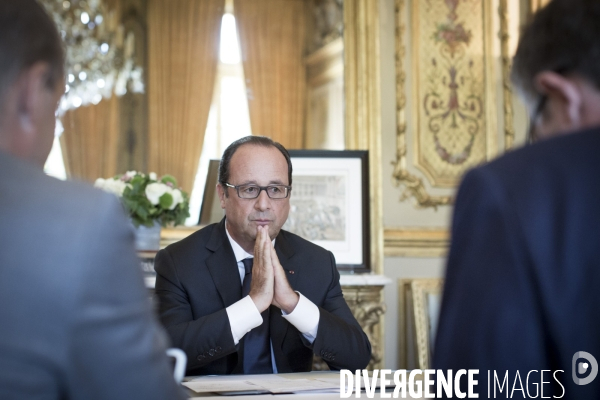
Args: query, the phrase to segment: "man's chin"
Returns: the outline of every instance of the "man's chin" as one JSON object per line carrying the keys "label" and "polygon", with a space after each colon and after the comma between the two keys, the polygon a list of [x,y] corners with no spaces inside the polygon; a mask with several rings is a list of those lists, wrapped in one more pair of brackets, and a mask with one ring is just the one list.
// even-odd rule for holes
{"label": "man's chin", "polygon": [[279,233],[281,229],[280,227],[273,227],[271,226],[269,230],[269,236],[271,239],[275,239]]}

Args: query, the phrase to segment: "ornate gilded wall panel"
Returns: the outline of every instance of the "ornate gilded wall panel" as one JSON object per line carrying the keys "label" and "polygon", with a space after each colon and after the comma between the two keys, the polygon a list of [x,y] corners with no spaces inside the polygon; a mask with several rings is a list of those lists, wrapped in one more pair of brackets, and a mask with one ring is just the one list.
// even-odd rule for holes
{"label": "ornate gilded wall panel", "polygon": [[[466,170],[492,158],[500,148],[510,147],[513,135],[510,84],[506,82],[509,63],[502,64],[503,69],[495,68],[494,46],[498,40],[498,48],[508,39],[508,27],[506,23],[500,24],[500,32],[493,30],[493,14],[496,9],[503,18],[502,7],[493,7],[493,2],[481,0],[428,0],[414,1],[396,0],[396,65],[397,87],[397,155],[393,177],[396,184],[404,189],[400,200],[413,197],[419,207],[436,207],[452,204],[453,198],[448,190],[455,187]],[[497,131],[499,114],[507,122],[503,141],[499,142]],[[504,79],[506,91],[498,93],[496,83]],[[505,96],[504,113],[498,113],[498,102]],[[432,195],[433,190],[449,195]]]}

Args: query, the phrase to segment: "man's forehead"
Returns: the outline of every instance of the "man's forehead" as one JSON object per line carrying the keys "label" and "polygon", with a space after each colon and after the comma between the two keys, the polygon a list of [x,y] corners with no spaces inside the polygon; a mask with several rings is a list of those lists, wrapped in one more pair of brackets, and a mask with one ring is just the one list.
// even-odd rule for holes
{"label": "man's forehead", "polygon": [[230,176],[237,177],[250,181],[262,181],[266,179],[272,181],[280,181],[285,184],[288,179],[288,168],[286,160],[282,153],[276,147],[270,146],[259,146],[250,144],[246,144],[239,147],[232,157],[230,164]]}

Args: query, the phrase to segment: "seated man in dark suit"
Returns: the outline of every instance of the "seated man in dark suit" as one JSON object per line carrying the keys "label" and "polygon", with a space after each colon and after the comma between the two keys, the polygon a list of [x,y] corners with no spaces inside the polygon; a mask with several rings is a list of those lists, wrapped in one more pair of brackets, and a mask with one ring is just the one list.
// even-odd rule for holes
{"label": "seated man in dark suit", "polygon": [[166,335],[153,315],[139,265],[133,249],[133,236],[117,198],[84,184],[60,181],[45,175],[42,170],[54,139],[55,113],[58,102],[64,92],[64,54],[59,34],[52,20],[35,0],[1,0],[0,5],[0,399],[184,399],[183,392],[173,378],[172,369],[166,354]]}
{"label": "seated man in dark suit", "polygon": [[[457,197],[443,299],[433,362],[435,369],[479,369],[479,394],[506,398],[509,390],[512,398],[532,397],[587,399],[600,399],[600,379],[596,378],[600,353],[600,190],[600,25],[600,2],[596,0],[554,0],[536,14],[523,33],[514,61],[513,80],[530,111],[532,135],[539,142],[507,154],[495,161],[469,172],[464,179]],[[500,387],[506,375],[508,384],[500,395]]]}
{"label": "seated man in dark suit", "polygon": [[322,357],[332,369],[360,369],[366,367],[370,359],[371,349],[369,341],[349,309],[343,297],[334,257],[330,252],[280,228],[289,216],[292,176],[292,166],[288,152],[279,144],[266,137],[249,136],[232,143],[224,152],[219,169],[218,195],[226,216],[220,223],[210,225],[159,252],[154,263],[157,274],[156,288],[161,319],[176,346],[184,349],[188,356],[188,374],[272,373],[311,371],[313,353]]}

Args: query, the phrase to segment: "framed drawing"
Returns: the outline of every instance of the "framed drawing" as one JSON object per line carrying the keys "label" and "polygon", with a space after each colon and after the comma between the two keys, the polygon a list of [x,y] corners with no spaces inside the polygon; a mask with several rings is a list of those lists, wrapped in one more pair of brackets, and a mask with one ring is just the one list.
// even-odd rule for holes
{"label": "framed drawing", "polygon": [[295,150],[289,151],[292,160],[293,170],[290,214],[283,228],[331,251],[335,255],[339,271],[360,272],[370,272],[369,223],[369,192],[368,151],[360,151]]}
{"label": "framed drawing", "polygon": [[209,160],[209,163],[207,177],[202,201],[198,225],[207,225],[213,223],[218,222],[223,218],[224,214],[223,210],[221,209],[216,188],[218,177],[218,171],[220,160],[216,159]]}

